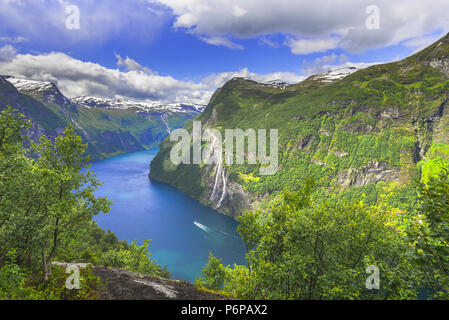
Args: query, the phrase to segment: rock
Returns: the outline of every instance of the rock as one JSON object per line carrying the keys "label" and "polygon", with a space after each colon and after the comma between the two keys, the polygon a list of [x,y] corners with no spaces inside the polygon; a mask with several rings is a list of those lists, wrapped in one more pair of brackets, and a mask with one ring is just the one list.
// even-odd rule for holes
{"label": "rock", "polygon": [[446,77],[449,77],[449,61],[446,59],[448,58],[434,58],[436,59],[432,59],[428,64],[430,67],[434,68],[439,71],[443,73]]}
{"label": "rock", "polygon": [[337,150],[333,152],[335,153],[334,154],[340,158],[342,158],[348,155],[348,152],[343,151],[339,151]]}
{"label": "rock", "polygon": [[399,169],[394,168],[390,168],[387,163],[375,161],[358,170],[353,168],[345,170],[339,173],[336,178],[337,182],[341,184],[345,188],[354,186],[359,187],[364,186],[371,183],[377,183],[381,181],[390,181],[397,180],[399,176]]}
{"label": "rock", "polygon": [[66,267],[77,267],[78,269],[82,269],[86,268],[90,266],[93,266],[89,263],[74,263],[56,262],[52,262],[52,265],[68,268]]}
{"label": "rock", "polygon": [[101,279],[105,283],[105,287],[100,294],[100,300],[211,300],[226,299],[226,297],[220,295],[198,290],[196,286],[188,282],[164,279],[141,274],[125,270],[95,266],[93,269],[93,274]]}
{"label": "rock", "polygon": [[[235,219],[242,214],[245,210],[252,209],[250,194],[244,189],[242,185],[234,181],[230,180],[227,174],[223,174],[219,172],[217,177],[218,166],[215,166],[213,170],[211,167],[205,168],[209,172],[204,174],[207,176],[207,186],[201,198],[201,202],[212,207],[219,212]],[[211,171],[212,169],[213,175],[209,174]],[[216,189],[214,195],[214,187]],[[224,178],[227,181],[223,181]]]}
{"label": "rock", "polygon": [[375,161],[366,166],[357,172],[353,184],[358,187],[366,185],[372,183],[377,183],[381,181],[390,181],[398,179],[399,169],[393,169],[389,168],[388,164],[384,162],[379,162]]}
{"label": "rock", "polygon": [[400,112],[398,108],[399,107],[386,107],[386,108],[377,114],[377,118],[381,120],[383,120],[394,119],[395,120],[400,118]]}

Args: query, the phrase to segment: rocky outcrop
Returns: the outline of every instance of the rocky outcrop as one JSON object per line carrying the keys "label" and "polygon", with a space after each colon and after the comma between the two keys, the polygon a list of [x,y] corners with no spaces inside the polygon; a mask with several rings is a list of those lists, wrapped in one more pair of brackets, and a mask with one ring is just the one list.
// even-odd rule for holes
{"label": "rocky outcrop", "polygon": [[433,59],[429,62],[429,66],[440,71],[441,72],[447,77],[449,78],[449,62],[447,59],[443,58],[434,58],[436,59]]}
{"label": "rocky outcrop", "polygon": [[125,270],[101,267],[93,267],[93,274],[101,279],[106,284],[100,295],[100,299],[105,300],[212,300],[225,299],[225,297],[220,295],[199,290],[196,286],[188,282],[164,279],[141,274]]}
{"label": "rocky outcrop", "polygon": [[353,168],[345,170],[341,172],[337,175],[336,181],[344,187],[361,187],[371,183],[377,183],[381,181],[385,181],[388,182],[393,181],[399,178],[400,170],[396,168],[390,168],[387,163],[383,162],[374,161],[360,169],[355,169]]}
{"label": "rocky outcrop", "polygon": [[228,298],[219,294],[200,290],[193,284],[183,281],[165,279],[142,274],[121,269],[98,266],[94,266],[89,263],[76,263],[52,262],[52,265],[65,268],[70,267],[75,268],[79,270],[87,268],[91,268],[92,274],[100,279],[103,285],[98,293],[100,300],[221,300]]}

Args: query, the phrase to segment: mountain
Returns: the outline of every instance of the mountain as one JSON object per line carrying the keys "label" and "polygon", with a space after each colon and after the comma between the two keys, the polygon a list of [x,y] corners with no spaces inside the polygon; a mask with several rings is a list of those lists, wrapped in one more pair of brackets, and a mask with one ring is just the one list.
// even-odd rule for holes
{"label": "mountain", "polygon": [[[276,175],[264,176],[260,174],[260,165],[237,165],[227,166],[205,165],[174,165],[170,160],[170,151],[174,144],[167,139],[161,144],[159,152],[151,164],[151,178],[171,185],[225,214],[236,218],[248,209],[263,208],[266,203],[285,189],[298,190],[306,178],[313,175],[321,189],[347,199],[365,194],[367,202],[374,203],[381,197],[386,196],[396,206],[407,206],[414,195],[412,181],[420,179],[424,182],[443,165],[449,165],[449,110],[447,106],[449,90],[449,35],[422,51],[401,61],[371,67],[361,70],[350,69],[335,71],[313,76],[298,84],[282,86],[274,86],[236,77],[216,91],[204,112],[194,119],[202,122],[203,130],[214,128],[224,133],[224,129],[279,129],[279,167]],[[186,130],[192,131],[192,120],[185,125]]]}
{"label": "mountain", "polygon": [[21,79],[10,76],[0,76],[0,110],[9,104],[18,109],[30,119],[32,124],[28,134],[34,141],[38,141],[40,137],[45,134],[52,139],[63,133],[65,127],[72,124],[79,135],[88,143],[88,152],[92,160],[98,160],[118,154],[142,150],[148,148],[155,148],[172,130],[183,126],[185,122],[204,110],[203,106],[184,104],[171,104],[165,105],[141,103],[128,100],[114,100],[91,97],[82,97],[71,99],[64,96],[54,83],[49,82]]}
{"label": "mountain", "polygon": [[60,91],[54,83],[43,81],[37,81],[25,79],[21,79],[10,76],[4,76],[4,78],[14,86],[20,93],[25,94],[31,96],[36,99],[45,103],[54,104],[61,106],[72,106],[70,99],[66,98]]}
{"label": "mountain", "polygon": [[205,110],[205,106],[195,104],[179,103],[166,104],[138,102],[130,100],[124,99],[108,99],[93,97],[79,97],[71,99],[71,102],[81,107],[92,108],[119,109],[127,109],[134,108],[140,112],[159,113],[175,113],[173,112],[182,113],[195,112],[200,113]]}
{"label": "mountain", "polygon": [[310,77],[309,80],[312,80],[327,83],[331,83],[342,79],[359,70],[355,67],[345,67],[318,74]]}

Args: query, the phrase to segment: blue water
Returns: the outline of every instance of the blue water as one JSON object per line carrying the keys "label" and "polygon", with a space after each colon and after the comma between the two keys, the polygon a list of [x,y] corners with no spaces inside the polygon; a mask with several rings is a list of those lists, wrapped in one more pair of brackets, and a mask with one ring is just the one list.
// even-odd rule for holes
{"label": "blue water", "polygon": [[148,178],[149,170],[149,164],[156,154],[158,150],[149,150],[123,155],[93,163],[91,169],[95,171],[99,180],[105,183],[98,191],[97,195],[106,196],[113,202],[110,213],[98,216],[94,219],[104,229],[108,229],[115,233],[119,239],[126,240],[130,242],[136,240],[141,244],[145,239],[151,239],[150,249],[152,253],[152,258],[162,266],[167,265],[173,279],[192,281],[201,275],[201,270],[207,263],[209,252],[222,259],[224,265],[237,263],[241,265],[246,264],[244,244],[242,240],[236,232],[237,222],[203,205],[198,201],[167,185],[152,181]]}

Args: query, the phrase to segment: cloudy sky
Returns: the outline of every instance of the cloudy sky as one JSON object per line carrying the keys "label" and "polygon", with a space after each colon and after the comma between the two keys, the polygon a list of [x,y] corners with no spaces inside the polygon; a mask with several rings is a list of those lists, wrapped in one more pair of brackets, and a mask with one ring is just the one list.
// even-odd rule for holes
{"label": "cloudy sky", "polygon": [[0,0],[0,73],[38,80],[54,81],[68,97],[87,95],[112,98],[117,97],[143,101],[207,103],[215,89],[234,76],[244,76],[263,81],[278,79],[293,83],[301,81],[308,75],[340,67],[353,65],[361,67],[401,59],[432,43],[449,32],[449,0],[184,0]]}

